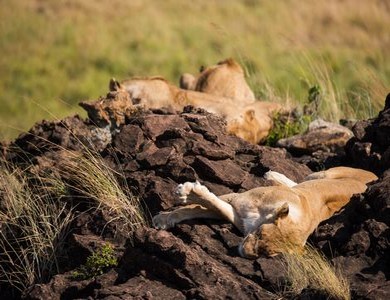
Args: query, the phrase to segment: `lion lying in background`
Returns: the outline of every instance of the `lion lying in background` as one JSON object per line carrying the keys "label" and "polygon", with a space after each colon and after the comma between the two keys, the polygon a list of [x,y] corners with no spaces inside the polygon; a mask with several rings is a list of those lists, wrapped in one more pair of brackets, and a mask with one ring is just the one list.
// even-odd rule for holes
{"label": "lion lying in background", "polygon": [[373,173],[364,170],[345,167],[336,167],[328,170],[314,173],[308,176],[304,182],[297,184],[278,172],[267,172],[266,177],[275,181],[281,185],[265,187],[260,187],[241,193],[235,193],[219,196],[215,195],[198,182],[194,183],[188,182],[178,185],[177,192],[182,205],[186,205],[169,212],[162,212],[153,218],[154,226],[161,229],[168,229],[185,220],[203,218],[222,219],[232,223],[246,236],[238,248],[241,256],[249,258],[255,258],[261,255],[273,256],[284,251],[288,251],[302,248],[310,234],[314,231],[321,221],[326,220],[348,203],[353,194],[365,192],[367,183],[377,179]]}
{"label": "lion lying in background", "polygon": [[[245,84],[242,89],[236,89],[242,92],[236,94],[246,95],[250,96],[247,100],[225,97],[218,95],[190,90],[186,90],[178,88],[161,77],[135,78],[130,79],[120,82],[113,80],[110,81],[110,91],[124,91],[128,92],[134,105],[150,108],[172,107],[177,110],[181,110],[188,105],[205,109],[210,112],[224,116],[227,121],[227,129],[228,133],[238,136],[251,143],[256,144],[260,143],[268,134],[272,127],[272,114],[282,109],[281,105],[276,103],[258,101],[254,102],[254,97],[252,92],[246,84],[241,68],[237,63],[233,68],[233,62],[230,60],[207,72],[208,77],[202,77],[202,86],[206,86],[209,79],[213,84],[208,87],[217,85],[216,80],[217,76],[211,76],[215,72],[217,73],[229,66],[235,70],[239,75],[232,75],[230,82],[237,82],[237,84],[231,86],[240,86],[243,79]],[[234,93],[226,85],[226,95],[233,95]],[[223,84],[217,90],[220,95],[224,89]],[[242,72],[237,72],[239,67]],[[224,82],[228,82],[227,78]]]}
{"label": "lion lying in background", "polygon": [[200,74],[196,77],[188,73],[183,74],[180,79],[180,88],[188,90],[192,90],[207,93],[214,95],[237,100],[243,105],[252,103],[256,100],[253,92],[248,85],[246,81],[244,72],[241,66],[234,60],[230,58],[220,62],[213,66],[207,67],[201,67]]}

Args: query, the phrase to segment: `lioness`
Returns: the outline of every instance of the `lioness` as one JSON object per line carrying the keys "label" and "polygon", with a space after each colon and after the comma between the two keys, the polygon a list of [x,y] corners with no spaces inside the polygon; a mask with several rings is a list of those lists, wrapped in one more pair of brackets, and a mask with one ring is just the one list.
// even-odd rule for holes
{"label": "lioness", "polygon": [[[181,109],[187,105],[191,105],[204,108],[212,108],[216,106],[217,110],[221,110],[224,103],[231,101],[228,99],[205,93],[184,90],[180,89],[161,77],[135,77],[130,79],[119,82],[112,78],[109,85],[110,91],[124,91],[128,92],[134,105],[139,105],[148,108],[174,107],[176,109]],[[221,104],[219,108],[218,104]]]}
{"label": "lioness", "polygon": [[167,81],[160,77],[138,78],[137,77],[119,82],[112,79],[110,82],[110,91],[125,91],[129,93],[131,100],[133,104],[149,108],[172,107],[177,110],[181,110],[187,105],[203,108],[211,112],[224,116],[227,121],[227,129],[228,133],[233,134],[246,140],[251,143],[257,144],[263,140],[268,134],[272,126],[272,114],[282,108],[280,104],[262,101],[257,101],[249,104],[244,102],[223,97],[201,92],[180,89]]}
{"label": "lioness", "polygon": [[169,212],[162,212],[153,218],[153,223],[155,227],[162,229],[170,228],[181,221],[198,218],[205,218],[222,219],[232,223],[246,236],[238,248],[241,256],[249,258],[255,258],[261,255],[273,256],[284,251],[302,248],[305,244],[307,239],[320,222],[330,217],[348,203],[353,194],[365,192],[367,183],[377,179],[373,173],[364,170],[345,167],[337,167],[328,170],[314,173],[308,176],[304,182],[298,184],[290,180],[280,173],[270,172],[266,174],[268,178],[276,181],[281,185],[265,187],[260,187],[241,193],[233,193],[220,196],[216,196],[198,182],[194,183],[188,182],[178,185],[177,192],[179,198],[184,206]]}
{"label": "lioness", "polygon": [[241,104],[247,104],[255,102],[255,97],[253,92],[248,85],[246,81],[244,72],[241,66],[233,59],[229,58],[216,64],[216,65],[200,69],[200,74],[196,77],[188,73],[183,74],[180,79],[180,88],[188,90],[193,90],[232,99],[239,100]]}
{"label": "lioness", "polygon": [[240,109],[234,108],[233,118],[227,118],[227,132],[237,136],[253,144],[258,144],[264,140],[268,135],[273,126],[273,121],[272,116],[274,113],[284,110],[280,104],[276,103],[261,101],[257,101],[252,104],[249,104]]}

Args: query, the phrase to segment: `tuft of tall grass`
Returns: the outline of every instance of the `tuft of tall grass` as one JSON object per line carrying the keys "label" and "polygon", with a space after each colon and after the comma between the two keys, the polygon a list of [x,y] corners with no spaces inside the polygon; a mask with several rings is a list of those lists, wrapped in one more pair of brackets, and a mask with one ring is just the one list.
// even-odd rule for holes
{"label": "tuft of tall grass", "polygon": [[317,115],[329,121],[338,122],[342,118],[366,118],[373,117],[383,106],[383,102],[386,92],[385,84],[377,75],[367,68],[361,67],[351,67],[355,73],[361,74],[364,79],[356,79],[348,88],[337,82],[337,76],[331,62],[324,58],[316,59],[309,55],[305,55],[300,71],[302,84],[306,87],[310,94],[311,89],[317,88],[318,92]]}
{"label": "tuft of tall grass", "polygon": [[[60,199],[71,190],[90,200],[95,204],[94,209],[108,211],[109,222],[118,221],[121,227],[116,229],[121,230],[130,235],[133,230],[148,223],[148,218],[141,206],[139,199],[132,195],[122,175],[108,167],[101,157],[96,153],[85,148],[85,155],[66,150],[58,171],[66,180],[47,175],[47,177],[40,175],[33,174],[27,170],[22,170],[4,162],[0,162],[0,284],[4,283],[23,294],[32,284],[45,282],[60,271],[60,264],[65,254],[63,246],[70,229],[70,225],[76,214]],[[122,187],[118,181],[118,177],[124,180]]]}
{"label": "tuft of tall grass", "polygon": [[[98,154],[90,151],[86,151],[83,155],[70,153],[62,162],[60,171],[67,180],[68,187],[87,199],[91,199],[97,204],[95,209],[107,209],[111,218],[108,223],[119,220],[123,230],[126,230],[129,234],[138,227],[148,224],[148,218],[146,213],[141,206],[140,199],[132,194],[122,174],[110,168]],[[119,182],[117,178],[121,180],[122,186]]]}
{"label": "tuft of tall grass", "polygon": [[58,200],[65,188],[62,182],[54,178],[48,178],[36,177],[32,179],[27,171],[11,167],[4,163],[0,163],[0,281],[23,293],[31,284],[44,282],[59,271],[59,263],[63,254],[63,244],[68,233],[70,223],[73,219],[73,212],[69,210]]}
{"label": "tuft of tall grass", "polygon": [[296,295],[300,294],[303,289],[308,288],[326,293],[332,298],[342,300],[346,300],[350,299],[350,290],[348,280],[333,266],[327,261],[326,257],[311,245],[307,244],[303,251],[287,251],[282,254],[282,262],[286,270],[286,275],[289,285],[283,293],[288,294]]}

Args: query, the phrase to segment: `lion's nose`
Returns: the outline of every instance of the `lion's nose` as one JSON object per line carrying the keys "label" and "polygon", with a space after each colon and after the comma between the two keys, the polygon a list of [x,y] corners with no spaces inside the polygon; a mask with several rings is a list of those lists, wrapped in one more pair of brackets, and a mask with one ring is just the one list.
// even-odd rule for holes
{"label": "lion's nose", "polygon": [[241,257],[250,258],[252,259],[258,257],[256,250],[256,241],[253,240],[253,236],[252,234],[248,234],[240,244],[238,247],[238,251]]}

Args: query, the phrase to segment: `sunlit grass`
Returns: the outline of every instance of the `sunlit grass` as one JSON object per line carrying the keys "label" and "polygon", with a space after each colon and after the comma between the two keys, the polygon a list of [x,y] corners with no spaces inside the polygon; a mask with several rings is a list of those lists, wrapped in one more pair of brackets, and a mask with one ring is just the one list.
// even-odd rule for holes
{"label": "sunlit grass", "polygon": [[[122,175],[110,168],[106,164],[98,154],[85,148],[84,155],[64,150],[60,167],[51,169],[55,175],[41,175],[30,172],[11,165],[5,162],[0,162],[0,284],[3,283],[22,294],[32,285],[36,283],[44,283],[60,271],[60,262],[64,260],[67,254],[64,250],[64,243],[70,229],[71,221],[81,213],[75,211],[79,201],[88,201],[89,212],[104,211],[105,227],[115,221],[114,234],[119,234],[130,237],[135,229],[148,224],[149,216],[142,207],[139,198],[132,195]],[[75,197],[74,207],[67,207],[71,204],[62,200],[62,196]],[[120,185],[118,178],[124,181]]]}
{"label": "sunlit grass", "polygon": [[[148,224],[149,217],[142,207],[139,198],[133,195],[130,190],[123,175],[110,168],[97,153],[86,150],[83,155],[68,152],[61,164],[60,169],[60,173],[66,178],[67,186],[85,198],[93,201],[95,209],[99,210],[104,209],[109,212],[108,223],[115,221],[121,226],[117,230],[130,236],[135,229]],[[118,178],[123,181],[120,185]]]}
{"label": "sunlit grass", "polygon": [[59,201],[65,190],[64,184],[59,180],[52,178],[35,177],[31,178],[31,174],[1,162],[0,167],[0,200],[1,204],[0,211],[0,282],[5,282],[11,287],[22,293],[32,284],[44,282],[59,271],[59,262],[63,254],[63,244],[69,231],[69,225],[73,218],[73,212],[66,209],[64,204]]}
{"label": "sunlit grass", "polygon": [[[34,100],[61,117],[75,111],[79,101],[97,97],[106,93],[108,81],[112,77],[120,79],[135,75],[161,75],[176,83],[182,72],[196,72],[200,65],[209,65],[228,57],[233,57],[243,64],[248,75],[248,81],[258,97],[266,100],[277,99],[284,101],[287,97],[298,104],[307,100],[307,83],[321,85],[329,101],[338,101],[337,113],[324,112],[324,116],[352,117],[365,117],[373,115],[384,100],[387,90],[376,88],[389,86],[390,71],[388,27],[390,29],[389,8],[386,1],[339,1],[335,0],[320,2],[306,0],[302,1],[209,1],[204,0],[193,2],[169,0],[165,1],[117,0],[108,2],[87,0],[43,1],[17,1],[5,0],[0,11],[0,89],[0,134],[8,138],[16,136],[16,131],[8,128],[14,127],[26,130],[36,121],[48,117],[40,107],[29,104]],[[330,107],[325,110],[334,109],[334,102],[329,102]],[[63,105],[62,101],[69,103],[70,107]],[[355,105],[356,101],[367,104]]]}
{"label": "sunlit grass", "polygon": [[350,289],[348,280],[344,277],[340,271],[327,260],[325,256],[312,246],[306,245],[304,251],[290,251],[282,254],[282,262],[286,271],[287,286],[284,286],[281,292],[282,295],[289,296],[299,295],[302,291],[304,289],[308,288],[319,291],[327,295],[332,299],[346,300],[350,300]]}

